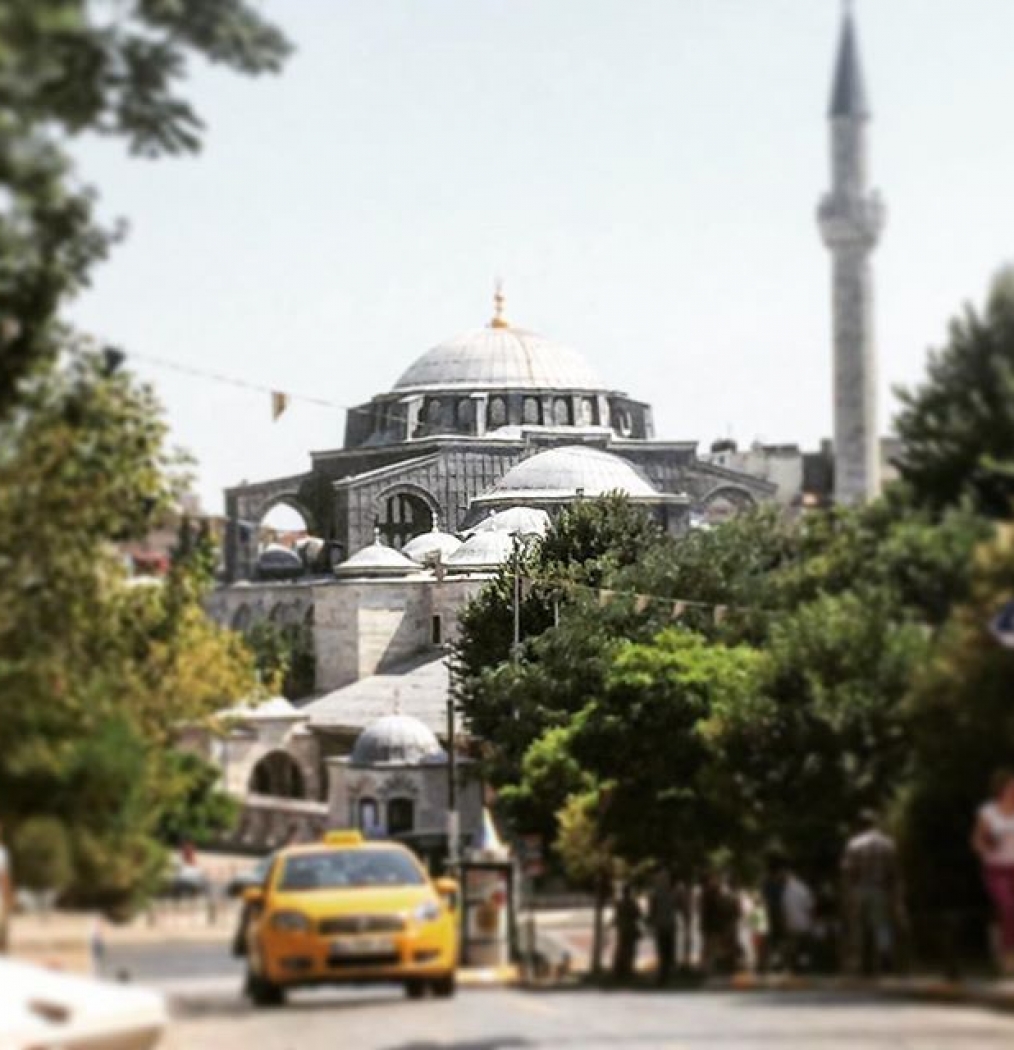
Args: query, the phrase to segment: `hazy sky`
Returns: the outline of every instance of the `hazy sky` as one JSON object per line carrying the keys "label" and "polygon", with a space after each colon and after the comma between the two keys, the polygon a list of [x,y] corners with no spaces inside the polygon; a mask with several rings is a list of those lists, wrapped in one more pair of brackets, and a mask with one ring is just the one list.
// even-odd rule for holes
{"label": "hazy sky", "polygon": [[[815,444],[831,426],[829,264],[813,219],[818,198],[828,185],[826,108],[839,15],[838,0],[272,0],[263,6],[290,34],[297,51],[282,76],[253,81],[195,65],[191,93],[208,124],[207,146],[198,158],[153,163],[127,158],[118,146],[89,143],[79,149],[84,173],[100,186],[107,215],[127,217],[132,233],[73,311],[84,328],[127,349],[350,405],[387,389],[414,358],[444,338],[489,320],[493,279],[504,276],[509,319],[580,348],[612,386],[654,403],[657,436],[708,443],[718,436]],[[889,387],[919,378],[928,346],[940,344],[949,318],[969,299],[980,303],[993,271],[1014,256],[1014,0],[857,0],[860,41],[873,112],[871,170],[888,204],[888,225],[875,260],[883,425],[890,421]],[[273,425],[266,396],[138,365],[166,403],[176,439],[199,459],[199,492],[209,510],[220,509],[222,486],[306,470],[309,450],[340,445],[345,413],[297,403]]]}

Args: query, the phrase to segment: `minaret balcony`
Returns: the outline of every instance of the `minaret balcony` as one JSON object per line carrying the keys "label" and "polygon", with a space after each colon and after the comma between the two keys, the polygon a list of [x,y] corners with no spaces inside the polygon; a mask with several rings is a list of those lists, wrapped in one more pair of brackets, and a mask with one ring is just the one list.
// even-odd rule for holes
{"label": "minaret balcony", "polygon": [[880,194],[875,192],[863,197],[830,193],[823,198],[818,208],[817,219],[825,244],[831,248],[852,246],[870,248],[875,247],[886,220],[886,209]]}

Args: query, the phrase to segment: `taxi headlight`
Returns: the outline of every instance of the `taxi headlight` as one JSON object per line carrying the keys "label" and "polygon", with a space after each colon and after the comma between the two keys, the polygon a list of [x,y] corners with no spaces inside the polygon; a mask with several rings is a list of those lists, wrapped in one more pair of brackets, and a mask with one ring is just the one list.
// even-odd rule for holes
{"label": "taxi headlight", "polygon": [[426,902],[416,907],[412,914],[415,921],[422,923],[437,921],[440,917],[441,913],[439,906],[433,902]]}
{"label": "taxi headlight", "polygon": [[272,929],[283,932],[309,932],[311,926],[309,918],[298,911],[280,911],[273,914],[270,921]]}

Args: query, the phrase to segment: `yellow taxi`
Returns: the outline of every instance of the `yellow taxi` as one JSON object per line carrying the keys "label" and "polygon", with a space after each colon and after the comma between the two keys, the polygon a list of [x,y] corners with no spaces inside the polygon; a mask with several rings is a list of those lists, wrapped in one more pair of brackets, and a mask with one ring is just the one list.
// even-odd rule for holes
{"label": "yellow taxi", "polygon": [[402,982],[410,997],[420,997],[429,989],[440,998],[454,995],[458,955],[457,882],[449,879],[432,880],[411,851],[398,843],[365,841],[358,832],[329,833],[321,843],[289,847],[277,852],[262,886],[244,891],[248,915],[246,929],[247,993],[256,1005],[281,1005],[288,989],[337,983]]}

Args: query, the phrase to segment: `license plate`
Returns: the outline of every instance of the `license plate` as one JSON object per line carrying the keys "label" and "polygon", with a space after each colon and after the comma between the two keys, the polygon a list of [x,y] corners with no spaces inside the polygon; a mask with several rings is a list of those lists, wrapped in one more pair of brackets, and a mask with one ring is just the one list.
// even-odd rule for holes
{"label": "license plate", "polygon": [[330,946],[331,954],[335,956],[362,956],[394,954],[396,949],[395,938],[388,936],[358,936],[333,939]]}

